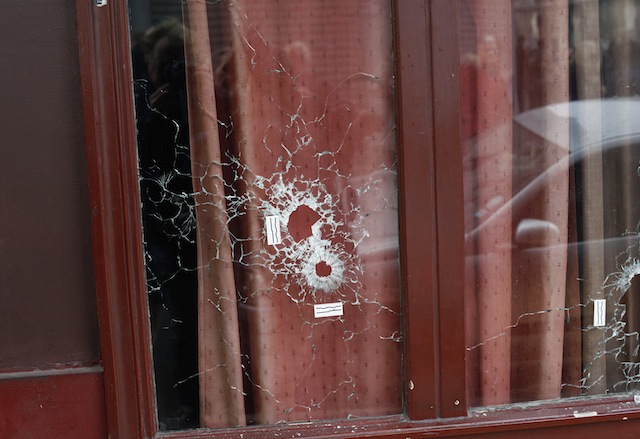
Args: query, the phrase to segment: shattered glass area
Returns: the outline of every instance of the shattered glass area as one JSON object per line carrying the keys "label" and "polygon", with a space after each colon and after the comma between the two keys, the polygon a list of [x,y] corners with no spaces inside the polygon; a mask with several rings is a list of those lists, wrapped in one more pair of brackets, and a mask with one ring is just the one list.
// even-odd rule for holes
{"label": "shattered glass area", "polygon": [[[609,308],[604,315],[604,324],[600,329],[593,325],[586,328],[587,331],[600,330],[601,334],[592,360],[585,365],[585,375],[581,383],[588,392],[592,386],[601,386],[606,383],[609,392],[637,392],[640,381],[640,342],[636,319],[637,296],[638,286],[634,279],[640,272],[640,236],[636,233],[632,233],[628,240],[634,243],[627,250],[618,256],[616,266],[617,270],[609,274],[603,284],[604,301]],[[614,372],[602,373],[603,364]]]}
{"label": "shattered glass area", "polygon": [[[332,197],[318,181],[295,181],[287,184],[280,180],[274,184],[268,181],[268,190],[259,182],[256,186],[266,191],[268,200],[261,200],[261,210],[265,216],[272,216],[282,219],[282,231],[285,237],[284,242],[262,251],[261,258],[274,276],[282,276],[292,284],[300,287],[298,297],[291,297],[295,301],[304,301],[309,293],[314,301],[320,299],[316,295],[326,295],[347,289],[341,295],[345,300],[348,296],[357,297],[357,292],[362,288],[359,278],[363,268],[355,250],[363,238],[356,241],[350,232],[339,225],[337,218],[348,218],[348,212],[341,212],[338,205],[332,202]],[[289,230],[290,219],[297,213],[306,211],[313,218],[306,232]],[[363,224],[363,218],[354,213],[354,221]],[[359,233],[366,235],[366,230],[360,228]],[[284,291],[289,291],[290,284],[284,287]]]}
{"label": "shattered glass area", "polygon": [[[137,109],[141,191],[158,410],[161,429],[234,426],[395,414],[401,412],[401,347],[395,137],[392,97],[390,5],[387,1],[326,2],[318,5],[277,2],[222,1],[205,3],[152,2],[148,11],[132,10],[134,77]],[[207,61],[211,67],[207,82],[214,87],[208,96],[197,75],[207,69]],[[135,40],[136,22],[157,21]],[[209,21],[205,30],[196,20],[204,15]],[[172,19],[154,19],[171,11]],[[202,42],[210,48],[203,55]]]}

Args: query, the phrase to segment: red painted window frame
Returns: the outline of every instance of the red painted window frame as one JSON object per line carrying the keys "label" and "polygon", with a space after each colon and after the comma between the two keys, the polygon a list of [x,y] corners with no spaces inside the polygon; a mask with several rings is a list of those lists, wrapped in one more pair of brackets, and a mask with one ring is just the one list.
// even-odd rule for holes
{"label": "red painted window frame", "polygon": [[[78,22],[84,117],[102,354],[109,438],[189,438],[232,437],[243,433],[243,438],[257,438],[278,433],[285,437],[338,437],[389,438],[454,437],[531,438],[598,437],[613,431],[620,437],[635,437],[640,425],[640,411],[628,397],[600,398],[526,408],[468,415],[466,407],[464,325],[464,262],[462,165],[460,143],[456,0],[397,0],[393,2],[399,167],[402,285],[404,333],[404,367],[403,371],[405,415],[353,421],[320,422],[309,426],[261,426],[242,429],[211,430],[159,433],[156,420],[143,257],[127,10],[126,0],[108,0],[107,6],[97,7],[92,0],[77,0]],[[586,418],[574,416],[574,411],[600,413]]]}

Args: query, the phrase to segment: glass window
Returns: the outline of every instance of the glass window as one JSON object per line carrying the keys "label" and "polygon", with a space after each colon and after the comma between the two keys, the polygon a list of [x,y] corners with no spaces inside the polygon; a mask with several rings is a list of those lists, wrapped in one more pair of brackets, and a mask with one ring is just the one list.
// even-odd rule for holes
{"label": "glass window", "polygon": [[460,71],[465,202],[467,383],[471,408],[581,396],[592,396],[636,391],[640,381],[638,283],[634,277],[640,273],[638,238],[639,210],[635,201],[639,193],[640,134],[640,42],[637,25],[640,9],[636,1],[543,1],[467,0],[459,3]]}
{"label": "glass window", "polygon": [[[639,178],[640,154],[636,154],[636,1],[452,0],[428,2],[180,1],[131,2],[131,50],[135,91],[139,188],[131,188],[125,175],[122,190],[140,190],[148,302],[154,366],[147,376],[149,351],[135,351],[138,376],[124,385],[148,405],[147,382],[153,372],[158,420],[142,419],[144,431],[260,426],[236,431],[260,437],[268,425],[287,424],[287,434],[320,435],[344,425],[376,435],[396,434],[399,428],[411,435],[492,433],[501,428],[523,438],[534,425],[543,434],[557,425],[581,432],[623,414],[631,421],[617,427],[628,432],[640,419],[633,397],[638,381],[637,243],[639,214],[633,204]],[[132,302],[131,323],[141,311],[126,287],[113,295]],[[573,403],[588,409],[589,426],[571,412]],[[124,9],[111,8],[124,20]],[[140,232],[129,223],[131,237]]]}
{"label": "glass window", "polygon": [[392,63],[391,5],[388,0],[296,2],[246,1],[214,2],[150,1],[147,6],[132,1],[133,59],[142,209],[156,389],[161,430],[195,427],[223,427],[400,414],[402,410],[401,341],[396,166]]}

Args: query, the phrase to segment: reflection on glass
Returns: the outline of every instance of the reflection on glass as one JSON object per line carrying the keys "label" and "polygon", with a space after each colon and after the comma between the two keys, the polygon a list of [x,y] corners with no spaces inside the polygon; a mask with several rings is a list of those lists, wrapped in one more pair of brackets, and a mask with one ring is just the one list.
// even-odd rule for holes
{"label": "reflection on glass", "polygon": [[459,7],[460,78],[462,89],[462,128],[465,182],[466,244],[466,320],[470,406],[483,406],[635,391],[640,381],[638,282],[633,279],[640,272],[638,230],[640,211],[635,202],[639,192],[640,134],[640,46],[635,24],[640,14],[640,3],[632,1],[506,0],[464,0]]}
{"label": "reflection on glass", "polygon": [[159,421],[161,429],[234,426],[395,414],[401,413],[400,322],[395,143],[392,91],[390,2],[381,0],[306,2],[251,1],[181,2],[132,2],[133,55],[140,167],[140,183]]}

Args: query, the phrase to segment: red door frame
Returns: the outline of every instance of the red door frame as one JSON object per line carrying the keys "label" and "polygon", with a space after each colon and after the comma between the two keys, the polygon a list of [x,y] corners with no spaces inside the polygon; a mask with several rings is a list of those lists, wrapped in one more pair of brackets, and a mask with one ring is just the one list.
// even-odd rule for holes
{"label": "red door frame", "polygon": [[104,373],[109,438],[133,438],[154,437],[156,428],[149,342],[148,316],[138,195],[136,145],[131,84],[131,73],[126,5],[125,1],[111,1],[107,6],[97,7],[93,1],[77,0],[77,13],[85,134],[97,296],[101,351]]}

